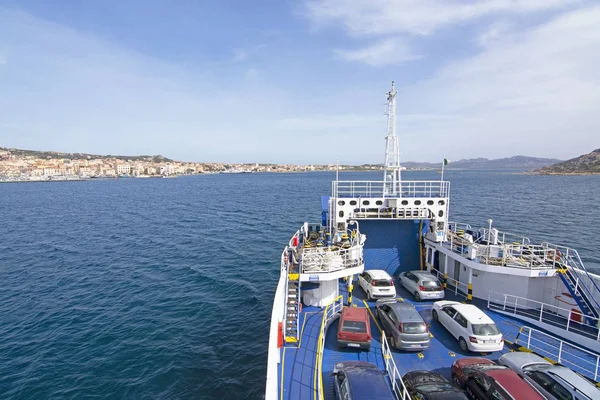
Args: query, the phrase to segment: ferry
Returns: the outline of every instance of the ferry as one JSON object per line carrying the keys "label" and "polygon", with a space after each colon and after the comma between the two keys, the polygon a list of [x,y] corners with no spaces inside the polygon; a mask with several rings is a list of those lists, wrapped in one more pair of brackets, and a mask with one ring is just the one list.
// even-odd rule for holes
{"label": "ferry", "polygon": [[[449,219],[450,181],[411,181],[401,179],[400,153],[396,125],[396,92],[393,81],[391,90],[386,93],[387,128],[384,171],[381,181],[344,181],[337,178],[332,183],[331,195],[322,197],[320,219],[300,226],[283,249],[280,262],[280,275],[273,303],[268,350],[265,400],[348,398],[334,390],[334,374],[345,361],[361,361],[377,367],[386,378],[390,391],[396,399],[423,398],[414,395],[405,379],[406,374],[413,371],[429,371],[439,373],[452,383],[454,366],[468,363],[467,358],[477,357],[497,363],[512,353],[534,354],[548,363],[567,367],[594,389],[573,387],[569,398],[600,399],[597,382],[600,374],[600,277],[587,271],[576,249],[558,244],[531,241],[527,236],[502,231],[489,220],[487,226],[479,227]],[[401,351],[395,349],[377,311],[378,301],[363,290],[365,273],[372,270],[387,272],[393,281],[393,299],[384,300],[412,304],[427,326],[430,338],[429,347],[416,351]],[[438,315],[447,304],[472,305],[491,319],[501,334],[503,344],[487,352],[473,352],[443,326]],[[368,313],[372,337],[369,349],[339,348],[337,340],[340,316],[345,307],[364,308]],[[400,284],[399,276],[410,271],[420,271],[438,279],[444,291],[444,300],[420,298]]]}

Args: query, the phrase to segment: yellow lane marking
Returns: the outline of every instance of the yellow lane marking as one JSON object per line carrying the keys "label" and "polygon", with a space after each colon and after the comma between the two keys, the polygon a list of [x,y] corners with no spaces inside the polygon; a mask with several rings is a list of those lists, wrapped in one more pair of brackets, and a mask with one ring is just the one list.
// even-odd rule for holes
{"label": "yellow lane marking", "polygon": [[379,324],[378,323],[369,306],[366,301],[363,300],[363,302],[365,305],[369,313],[373,319],[373,320],[378,328],[381,334],[383,331]]}
{"label": "yellow lane marking", "polygon": [[396,300],[403,302],[406,301],[401,297],[397,297]]}
{"label": "yellow lane marking", "polygon": [[454,352],[449,352],[449,354],[448,352],[449,356],[454,357],[456,356]]}
{"label": "yellow lane marking", "polygon": [[488,355],[489,354],[485,352],[481,352],[481,355],[484,356]]}
{"label": "yellow lane marking", "polygon": [[424,354],[423,353],[419,353],[417,354],[418,358],[423,359],[424,358]]}
{"label": "yellow lane marking", "polygon": [[283,354],[281,364],[281,376],[280,395],[280,399],[283,400],[284,384],[284,365],[286,348],[284,346],[283,350]]}

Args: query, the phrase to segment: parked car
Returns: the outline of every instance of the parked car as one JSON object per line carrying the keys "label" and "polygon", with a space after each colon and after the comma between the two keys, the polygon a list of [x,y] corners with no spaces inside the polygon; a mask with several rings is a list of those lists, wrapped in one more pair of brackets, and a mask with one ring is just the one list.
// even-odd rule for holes
{"label": "parked car", "polygon": [[514,352],[505,354],[499,358],[499,363],[508,367],[524,378],[528,382],[542,393],[548,399],[570,400],[575,399],[579,400],[600,399],[600,390],[584,377],[564,366],[558,365],[554,365],[542,358],[532,353],[520,352]]}
{"label": "parked car", "polygon": [[444,301],[434,302],[432,309],[432,315],[433,319],[440,322],[459,342],[461,351],[488,352],[501,351],[504,346],[503,337],[493,320],[477,307],[471,304],[464,304],[454,301]]}
{"label": "parked car", "polygon": [[337,400],[395,400],[395,397],[383,372],[375,365],[361,361],[346,361],[335,364],[333,372],[334,380],[334,392]]}
{"label": "parked car", "polygon": [[400,284],[414,296],[416,301],[420,301],[426,299],[434,299],[439,300],[444,299],[445,294],[444,289],[439,280],[432,274],[426,271],[408,271],[400,274],[399,279]]}
{"label": "parked car", "polygon": [[389,341],[390,347],[402,350],[413,350],[420,351],[428,348],[430,344],[430,335],[426,324],[414,305],[408,303],[396,301],[394,298],[389,300],[378,300],[376,303],[376,314],[382,323],[384,330]]}
{"label": "parked car", "polygon": [[404,375],[402,379],[407,390],[412,399],[429,400],[466,400],[468,399],[464,392],[454,386],[449,382],[440,374],[428,371],[413,371]]}
{"label": "parked car", "polygon": [[365,308],[344,307],[341,315],[339,319],[339,324],[337,337],[338,341],[338,345],[340,348],[345,347],[362,348],[369,351],[371,344],[371,338],[370,321],[367,309]]}
{"label": "parked car", "polygon": [[471,399],[484,400],[512,399],[517,400],[544,400],[540,393],[530,385],[520,376],[506,366],[499,365],[488,359],[474,357],[460,359],[454,362],[451,368],[452,378],[453,382],[465,390]]}
{"label": "parked car", "polygon": [[379,298],[396,298],[396,291],[393,280],[387,272],[383,270],[366,270],[358,276],[359,285],[365,292],[369,300]]}

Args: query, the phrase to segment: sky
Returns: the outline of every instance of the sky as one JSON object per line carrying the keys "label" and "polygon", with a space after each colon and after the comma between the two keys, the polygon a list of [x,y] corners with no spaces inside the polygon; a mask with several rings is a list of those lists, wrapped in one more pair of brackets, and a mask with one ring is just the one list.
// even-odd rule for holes
{"label": "sky", "polygon": [[394,79],[397,90],[397,127],[402,161],[435,161],[478,157],[497,158],[521,155],[567,159],[600,148],[600,2],[580,0],[175,0],[53,0],[0,0],[0,146],[30,149],[103,154],[160,154],[183,161],[318,164],[339,162],[343,164],[381,163],[384,159],[386,126],[384,111],[385,95]]}

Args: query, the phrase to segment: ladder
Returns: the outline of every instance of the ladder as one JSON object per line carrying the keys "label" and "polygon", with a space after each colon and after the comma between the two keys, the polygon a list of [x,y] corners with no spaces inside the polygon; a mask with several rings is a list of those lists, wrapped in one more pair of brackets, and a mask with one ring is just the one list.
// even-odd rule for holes
{"label": "ladder", "polygon": [[559,276],[576,302],[583,314],[587,317],[586,320],[589,325],[596,325],[596,322],[588,317],[598,318],[599,315],[590,298],[585,292],[583,285],[579,285],[577,277],[575,273],[568,267],[560,270]]}
{"label": "ladder", "polygon": [[285,339],[286,343],[297,343],[299,339],[299,325],[300,303],[301,299],[300,294],[299,265],[290,262],[287,275],[287,287],[285,311]]}

